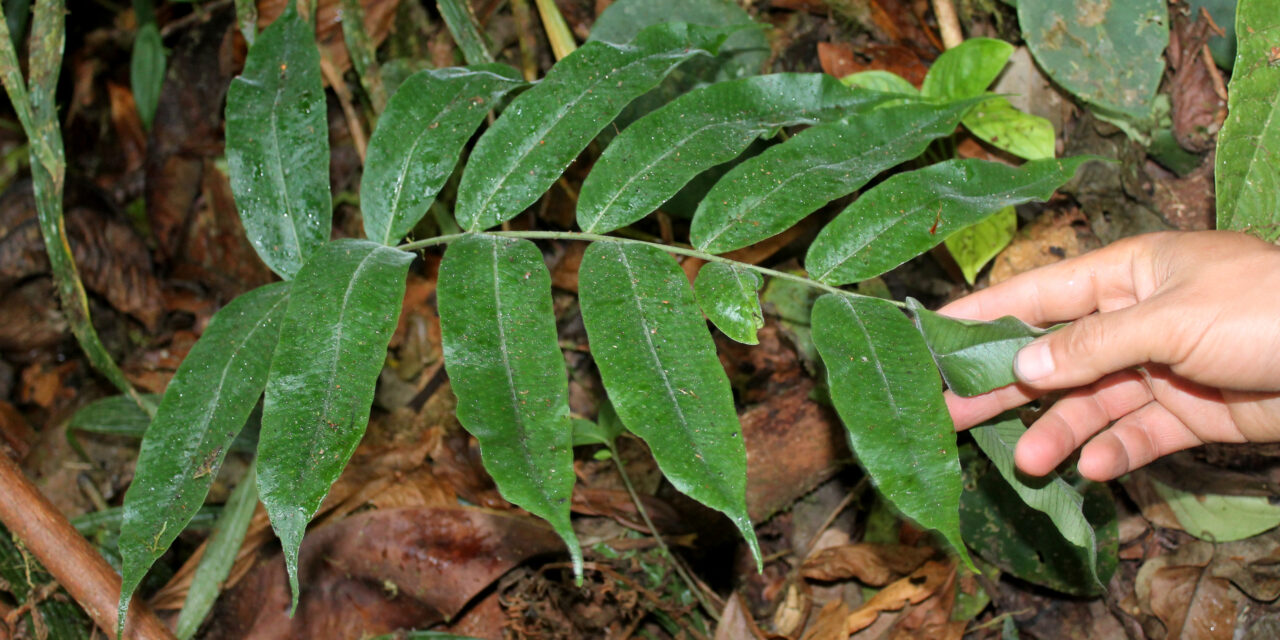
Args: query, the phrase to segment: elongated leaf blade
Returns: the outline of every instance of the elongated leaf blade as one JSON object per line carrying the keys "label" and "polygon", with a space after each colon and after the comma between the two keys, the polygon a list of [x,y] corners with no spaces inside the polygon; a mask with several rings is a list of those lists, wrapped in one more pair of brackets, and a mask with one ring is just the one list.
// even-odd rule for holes
{"label": "elongated leaf blade", "polygon": [[757,331],[765,325],[758,293],[763,284],[761,276],[755,271],[739,266],[716,262],[712,262],[703,266],[699,272],[694,284],[696,296],[704,313],[727,337],[744,344],[758,344]]}
{"label": "elongated leaf blade", "polygon": [[248,55],[243,73],[232,82],[228,91],[226,113],[226,151],[231,187],[249,240],[263,261],[282,278],[291,279],[310,255],[328,240],[331,228],[332,204],[330,192],[328,131],[318,49],[314,41],[313,27],[300,19],[290,3],[284,14],[259,34]]}
{"label": "elongated leaf blade", "polygon": [[698,55],[713,55],[733,28],[715,28],[667,22],[644,29],[632,44],[616,45],[600,41],[590,41],[556,64],[542,81],[513,101],[491,128],[481,137],[470,157],[460,185],[456,213],[459,224],[469,231],[483,230],[515,217],[545,192],[594,137],[616,117],[629,102],[656,86],[669,72],[685,60]]}
{"label": "elongated leaf blade", "polygon": [[503,95],[524,85],[517,71],[502,64],[488,64],[471,67],[420,71],[406,79],[391,98],[369,143],[360,194],[365,233],[370,240],[389,245],[404,237],[424,215],[453,171],[464,146],[486,115]]}
{"label": "elongated leaf blade", "polygon": [[1280,63],[1276,59],[1280,43],[1280,5],[1273,0],[1240,1],[1236,11],[1237,56],[1229,88],[1228,116],[1220,132],[1216,162],[1217,228],[1247,231],[1271,243],[1280,238]]}
{"label": "elongated leaf blade", "polygon": [[305,527],[349,459],[366,428],[376,381],[385,359],[387,346],[398,318],[407,270],[414,255],[368,241],[343,239],[324,245],[297,275],[267,380],[257,466],[260,497],[282,544],[295,604],[298,596],[296,568],[297,555]]}
{"label": "elongated leaf blade", "polygon": [[647,442],[661,470],[679,491],[728,516],[740,530],[759,562],[759,549],[745,504],[746,453],[728,379],[716,355],[714,345],[686,277],[672,257],[652,246],[598,241],[587,249],[580,268],[580,302],[584,324],[608,395],[624,426]]}
{"label": "elongated leaf blade", "polygon": [[689,92],[632,124],[608,146],[585,181],[578,201],[577,220],[584,232],[607,232],[631,224],[659,207],[702,171],[737,157],[756,139],[783,126],[810,125],[832,121],[881,104],[887,97],[876,92],[851,90],[827,74],[799,74],[783,73],[718,83]]}
{"label": "elongated leaf blade", "polygon": [[1099,587],[1103,586],[1098,574],[1097,559],[1097,544],[1094,529],[1083,512],[1084,496],[1054,472],[1042,477],[1031,477],[1018,473],[1014,460],[1014,451],[1018,440],[1027,429],[1016,415],[1006,414],[988,423],[970,430],[976,442],[991,460],[1001,475],[1027,505],[1047,515],[1064,538],[1086,552],[1088,561],[1088,573]]}
{"label": "elongated leaf blade", "polygon": [[854,192],[882,171],[919,155],[933,139],[951,134],[966,111],[981,99],[974,99],[942,104],[916,103],[888,106],[839,122],[815,126],[735,167],[714,186],[699,206],[692,223],[690,235],[694,245],[705,252],[722,253],[746,246],[780,233],[830,201]]}
{"label": "elongated leaf blade", "polygon": [[175,627],[175,635],[181,640],[187,640],[194,636],[217,599],[237,557],[258,503],[258,496],[255,467],[251,466],[229,497],[209,539],[202,557],[197,567]]}
{"label": "elongated leaf blade", "polygon": [[217,312],[174,376],[143,439],[135,474],[124,500],[124,518],[119,539],[123,579],[120,607],[125,612],[132,594],[155,560],[165,552],[202,504],[230,446],[245,423],[266,386],[271,351],[275,348],[289,295],[288,283],[273,283],[242,295]]}
{"label": "elongated leaf blade", "polygon": [[999,163],[970,159],[948,161],[891,177],[864,194],[841,213],[818,234],[807,253],[805,265],[811,276],[822,282],[835,285],[861,281],[883,273],[937,245],[953,233],[977,222],[1002,208],[1027,202],[1047,200],[1083,163],[1097,158],[1089,156],[1078,156],[1073,158],[1033,161],[1016,168]]}
{"label": "elongated leaf blade", "polygon": [[882,494],[904,514],[926,528],[936,529],[972,568],[959,531],[959,504],[962,487],[954,429],[927,349],[907,317],[888,302],[874,298],[828,294],[818,299],[811,312],[813,339],[826,366],[832,401],[847,429],[854,452]]}
{"label": "elongated leaf blade", "polygon": [[130,80],[137,110],[145,128],[150,129],[157,108],[165,73],[166,56],[162,40],[157,26],[153,21],[141,25],[135,38],[130,67]]}
{"label": "elongated leaf blade", "polygon": [[917,300],[908,297],[907,304],[913,319],[948,387],[962,397],[971,397],[1017,382],[1013,369],[1014,355],[1024,346],[1049,331],[1033,327],[1012,316],[1006,316],[990,322],[956,319],[941,315],[924,308]]}
{"label": "elongated leaf blade", "polygon": [[450,244],[440,268],[438,295],[445,366],[458,401],[457,419],[479,442],[484,465],[507,500],[548,521],[569,547],[576,566],[581,566],[581,551],[570,523],[570,500],[574,482],[572,446],[573,429],[569,419],[568,386],[564,360],[558,344],[549,272],[537,247],[528,240],[475,235]]}
{"label": "elongated leaf blade", "polygon": [[921,93],[928,97],[952,100],[979,96],[994,82],[1014,51],[1014,47],[1005,41],[989,38],[969,38],[959,45],[942,53],[931,66],[922,84]]}

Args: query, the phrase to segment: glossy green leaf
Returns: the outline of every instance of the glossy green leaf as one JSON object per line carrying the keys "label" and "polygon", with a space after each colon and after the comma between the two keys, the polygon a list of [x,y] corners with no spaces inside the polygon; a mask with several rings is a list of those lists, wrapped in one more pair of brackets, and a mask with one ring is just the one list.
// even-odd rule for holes
{"label": "glossy green leaf", "polygon": [[1016,414],[1006,414],[970,431],[977,444],[992,462],[1002,477],[1028,506],[1047,515],[1061,536],[1084,551],[1086,568],[1100,590],[1105,588],[1097,572],[1097,544],[1094,529],[1083,512],[1084,496],[1054,472],[1042,477],[1027,476],[1018,472],[1014,460],[1014,452],[1018,439],[1028,430]]}
{"label": "glossy green leaf", "polygon": [[759,562],[759,547],[745,506],[746,452],[729,382],[715,351],[715,347],[686,276],[672,257],[650,245],[598,242],[587,248],[580,269],[580,302],[583,320],[606,391],[624,426],[647,442],[662,472],[679,491],[730,517],[747,541]]}
{"label": "glossy green leaf", "polygon": [[1265,496],[1206,494],[1187,492],[1150,478],[1151,484],[1157,494],[1168,506],[1187,533],[1198,538],[1215,543],[1229,542],[1253,537],[1280,525],[1280,506],[1274,504]]}
{"label": "glossy green leaf", "polygon": [[894,73],[883,70],[868,70],[844,76],[840,81],[846,86],[890,93],[897,93],[914,96],[919,95],[919,90],[908,81]]}
{"label": "glossy green leaf", "polygon": [[951,134],[964,113],[980,100],[975,99],[944,104],[914,103],[881,108],[845,121],[814,126],[734,168],[712,188],[700,205],[691,225],[691,242],[700,250],[718,254],[746,246],[780,233],[830,201],[852,193],[882,171],[919,155],[932,140]]}
{"label": "glossy green leaf", "polygon": [[571,424],[569,420],[568,385],[564,359],[558,344],[549,273],[539,249],[529,240],[472,235],[450,244],[440,267],[438,296],[445,367],[458,400],[457,418],[479,442],[483,462],[505,499],[548,521],[569,547],[577,572],[581,572],[581,551],[570,522],[570,500],[574,482]]}
{"label": "glossy green leaf", "polygon": [[1018,350],[1047,331],[1033,327],[1012,316],[1007,316],[989,322],[955,319],[925,309],[918,301],[908,297],[907,303],[914,321],[947,385],[955,393],[964,397],[971,397],[1017,382],[1013,370],[1014,357]]}
{"label": "glossy green leaf", "polygon": [[813,339],[826,366],[831,399],[848,432],[853,450],[882,495],[904,514],[922,526],[939,531],[968,565],[972,567],[960,535],[958,516],[961,482],[954,426],[948,413],[927,348],[906,316],[888,301],[829,293],[818,299],[812,310]]}
{"label": "glossy green leaf", "polygon": [[775,74],[713,84],[686,94],[635,122],[611,142],[583,184],[577,207],[577,222],[584,231],[604,233],[631,224],[659,207],[699,173],[739,156],[754,140],[784,126],[811,125],[838,119],[882,103],[886,97],[874,92],[850,90],[826,74]]}
{"label": "glossy green leaf", "polygon": [[957,231],[945,239],[945,246],[958,265],[967,283],[973,285],[978,274],[985,265],[999,254],[1015,238],[1017,227],[1017,216],[1014,207],[1006,207],[981,221]]}
{"label": "glossy green leaf", "polygon": [[229,497],[210,537],[197,567],[175,626],[175,635],[181,640],[187,640],[194,636],[217,599],[237,557],[258,503],[258,497],[255,468],[251,466]]}
{"label": "glossy green leaf", "polygon": [[279,282],[242,294],[217,313],[176,372],[142,441],[135,476],[124,498],[125,513],[120,536],[123,582],[120,604],[122,616],[134,591],[155,560],[165,552],[202,504],[230,446],[256,404],[266,384],[271,352],[275,348],[289,297],[289,284]]}
{"label": "glossy green leaf", "polygon": [[[1115,501],[1106,484],[1086,483],[1080,491],[1083,497],[1082,511],[1096,538],[1096,551],[1092,553],[1064,538],[1048,515],[1027,505],[990,461],[982,458],[969,446],[962,449],[965,490],[961,498],[960,521],[965,540],[979,556],[1018,578],[1065,593],[1083,596],[1095,596],[1102,592],[1098,583],[1107,584],[1118,566],[1118,530]],[[1092,570],[1088,564],[1090,555],[1096,555],[1097,561]]]}
{"label": "glossy green leaf", "polygon": [[657,85],[675,66],[696,55],[713,55],[731,30],[668,22],[645,29],[631,45],[615,45],[598,41],[589,42],[556,64],[543,80],[514,100],[477,143],[461,181],[455,215],[463,228],[474,232],[492,227],[512,218],[534,202],[558,179],[562,172],[627,103]]}
{"label": "glossy green leaf", "polygon": [[951,100],[981,96],[1000,74],[1015,48],[1005,41],[989,38],[969,38],[959,45],[942,53],[931,66],[922,84],[921,93],[927,97]]}
{"label": "glossy green leaf", "polygon": [[305,527],[349,459],[366,428],[377,377],[386,358],[387,346],[398,319],[407,269],[414,255],[368,241],[344,239],[324,245],[303,267],[293,285],[266,386],[257,467],[259,494],[283,548],[295,605],[298,597],[296,567],[297,555]]}
{"label": "glossy green leaf", "polygon": [[1052,123],[1047,119],[1018,111],[1005,97],[996,97],[976,107],[963,118],[962,122],[975,136],[993,146],[1028,160],[1048,159],[1055,157],[1055,134]]}
{"label": "glossy green leaf", "polygon": [[833,285],[852,283],[881,274],[934,247],[956,231],[978,222],[1002,208],[1031,201],[1044,201],[1073,176],[1080,165],[1095,158],[1088,155],[1057,160],[1032,161],[1018,167],[974,159],[951,160],[891,177],[862,195],[822,230],[810,246],[805,261],[806,268],[815,279]]}
{"label": "glossy green leaf", "polygon": [[145,128],[150,129],[157,107],[164,79],[166,63],[164,46],[158,29],[154,22],[148,22],[140,27],[135,39],[131,56],[130,76],[132,92],[138,112]]}
{"label": "glossy green leaf", "polygon": [[1242,0],[1236,9],[1237,56],[1229,87],[1228,116],[1219,134],[1216,163],[1217,228],[1249,232],[1269,242],[1280,239],[1280,66],[1275,53],[1280,50],[1280,3],[1275,0]]}
{"label": "glossy green leaf", "polygon": [[330,192],[328,129],[319,55],[313,36],[314,27],[300,19],[290,3],[289,8],[259,35],[249,52],[243,73],[233,80],[228,91],[226,111],[226,149],[230,183],[248,238],[263,261],[284,279],[292,278],[311,254],[330,238],[332,207]]}
{"label": "glossy green leaf", "polygon": [[472,67],[421,71],[407,78],[394,93],[370,140],[360,190],[361,206],[366,236],[371,240],[391,245],[408,234],[422,217],[454,170],[463,148],[481,122],[503,95],[524,85],[517,72],[506,65],[489,64]]}
{"label": "glossy green leaf", "polygon": [[757,331],[765,325],[758,294],[764,280],[756,271],[740,266],[717,262],[709,262],[701,268],[695,280],[694,286],[697,298],[702,310],[715,326],[731,339],[744,344],[758,344]]}
{"label": "glossy green leaf", "polygon": [[1129,0],[1122,2],[1088,0],[1078,3],[1065,3],[1058,0],[1019,0],[1017,10],[1022,33],[1040,67],[1056,82],[1081,99],[1114,115],[1122,115],[1134,120],[1150,117],[1156,92],[1164,71],[1163,52],[1170,42],[1167,3],[1163,0]]}

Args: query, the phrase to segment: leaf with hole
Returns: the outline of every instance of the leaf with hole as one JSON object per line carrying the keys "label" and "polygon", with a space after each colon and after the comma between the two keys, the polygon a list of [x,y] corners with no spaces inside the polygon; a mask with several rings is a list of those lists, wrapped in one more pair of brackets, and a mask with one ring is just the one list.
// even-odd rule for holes
{"label": "leaf with hole", "polygon": [[930,67],[921,87],[921,93],[926,97],[951,100],[981,96],[996,79],[1015,49],[1012,45],[1001,40],[980,37],[967,39],[961,44],[942,53]]}
{"label": "leaf with hole", "polygon": [[408,77],[394,93],[381,117],[369,143],[360,189],[361,208],[366,236],[374,241],[390,245],[407,235],[424,215],[454,170],[464,146],[498,100],[511,91],[524,86],[517,71],[505,65],[488,64],[471,67],[421,71]]}
{"label": "leaf with hole", "polygon": [[227,93],[226,118],[226,153],[231,187],[248,239],[264,262],[284,279],[293,278],[309,256],[330,239],[332,208],[330,191],[327,110],[321,77],[319,53],[313,35],[313,26],[300,19],[291,3],[283,14],[259,34],[249,52],[242,74],[233,80]]}
{"label": "leaf with hole", "polygon": [[604,233],[631,224],[659,207],[697,175],[714,166],[729,161],[741,154],[753,141],[784,126],[811,125],[846,117],[884,102],[885,96],[874,92],[851,90],[826,74],[775,74],[719,83],[691,91],[635,122],[611,142],[584,182],[577,205],[577,222],[584,231]]}
{"label": "leaf with hole", "polygon": [[1049,332],[1031,326],[1012,316],[1007,316],[988,322],[950,318],[930,311],[913,298],[907,298],[907,304],[913,319],[948,387],[961,397],[971,397],[1017,382],[1012,369],[1016,352],[1036,338]]}
{"label": "leaf with hole", "polygon": [[1237,56],[1229,87],[1228,116],[1219,135],[1216,160],[1217,228],[1247,231],[1271,243],[1280,238],[1280,8],[1274,0],[1241,1],[1236,9]]}
{"label": "leaf with hole", "polygon": [[954,232],[980,221],[1003,207],[1050,198],[1056,189],[1072,177],[1080,165],[1096,157],[1077,156],[1068,159],[1033,161],[1018,167],[974,159],[951,160],[891,177],[862,195],[819,232],[809,248],[804,265],[813,277],[827,284],[838,285],[861,281],[886,272],[939,244]]}
{"label": "leaf with hole", "polygon": [[939,531],[968,565],[973,568],[960,535],[958,515],[961,486],[955,432],[927,349],[908,318],[891,303],[879,299],[829,293],[818,299],[811,312],[813,339],[826,366],[831,399],[848,433],[852,449],[882,495],[904,514],[922,526]]}
{"label": "leaf with hole", "polygon": [[484,465],[505,499],[548,521],[569,547],[576,569],[580,573],[581,551],[569,520],[574,477],[566,366],[558,343],[549,272],[538,248],[531,241],[474,234],[449,245],[440,267],[438,290],[442,343],[446,370],[458,400],[457,415],[460,423],[478,440]]}
{"label": "leaf with hole", "polygon": [[663,473],[679,491],[729,517],[747,541],[760,564],[759,547],[747,512],[745,498],[746,452],[729,382],[715,351],[715,347],[683,271],[671,256],[653,246],[598,241],[587,248],[580,269],[580,302],[582,315],[594,356],[610,401],[626,428],[646,441]]}
{"label": "leaf with hole", "polygon": [[1021,30],[1038,64],[1056,82],[1073,94],[1110,115],[1140,120],[1151,116],[1157,89],[1164,72],[1163,52],[1169,43],[1168,4],[1163,0],[1130,0],[1123,2],[1088,0],[1077,3],[1065,3],[1058,0],[1018,0],[1017,11]]}
{"label": "leaf with hole", "polygon": [[1042,477],[1027,476],[1018,472],[1014,460],[1014,450],[1019,439],[1027,430],[1016,414],[1006,414],[970,430],[977,444],[993,463],[999,473],[1026,505],[1047,515],[1061,536],[1084,552],[1085,568],[1099,590],[1105,588],[1098,571],[1097,544],[1094,528],[1083,512],[1084,497],[1054,471]]}
{"label": "leaf with hole", "polygon": [[694,282],[695,293],[702,310],[715,326],[731,339],[744,344],[758,344],[757,331],[765,325],[758,294],[763,284],[762,278],[757,272],[740,265],[733,265],[717,262],[709,262],[701,268]]}
{"label": "leaf with hole", "polygon": [[981,100],[973,99],[943,104],[913,103],[886,107],[853,116],[850,120],[814,126],[734,168],[714,186],[698,208],[690,229],[691,241],[698,249],[712,253],[725,253],[773,236],[834,199],[853,193],[882,171],[919,155],[933,139],[952,134],[965,111]]}
{"label": "leaf with hole", "polygon": [[135,474],[124,500],[124,516],[120,536],[123,581],[120,608],[123,614],[133,593],[150,567],[169,547],[203,503],[226,454],[259,399],[266,384],[271,353],[277,342],[291,287],[285,283],[276,283],[245,293],[218,311],[175,373],[142,440]]}
{"label": "leaf with hole", "polygon": [[737,28],[712,28],[680,23],[665,23],[646,28],[631,45],[615,45],[598,41],[590,41],[556,64],[538,84],[515,99],[476,144],[461,180],[455,214],[462,228],[472,231],[487,229],[510,219],[535,202],[560,176],[564,170],[605,126],[632,100],[657,85],[677,64],[697,55],[714,55],[723,40]]}
{"label": "leaf with hole", "polygon": [[406,274],[414,255],[368,241],[344,239],[324,245],[301,269],[293,285],[267,381],[257,464],[259,494],[282,545],[295,605],[297,601],[297,554],[306,525],[345,466],[365,431],[378,375],[386,358],[388,344],[398,319]]}

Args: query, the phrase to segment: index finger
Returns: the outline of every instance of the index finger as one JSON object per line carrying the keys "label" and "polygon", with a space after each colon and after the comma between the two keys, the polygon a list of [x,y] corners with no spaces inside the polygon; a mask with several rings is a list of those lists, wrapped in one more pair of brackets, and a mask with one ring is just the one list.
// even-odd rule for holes
{"label": "index finger", "polygon": [[1108,311],[1134,304],[1138,301],[1134,279],[1134,266],[1140,255],[1148,253],[1153,236],[1137,236],[1121,240],[1100,249],[1020,274],[1008,280],[955,301],[939,309],[939,313],[952,317],[975,320],[993,320],[1010,314],[1031,324],[1040,325],[1074,320],[1096,311]]}

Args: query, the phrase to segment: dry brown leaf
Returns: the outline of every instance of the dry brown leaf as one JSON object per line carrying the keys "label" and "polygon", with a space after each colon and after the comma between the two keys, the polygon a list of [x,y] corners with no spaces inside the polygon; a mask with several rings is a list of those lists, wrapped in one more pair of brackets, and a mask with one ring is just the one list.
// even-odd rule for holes
{"label": "dry brown leaf", "polygon": [[824,72],[835,77],[842,78],[853,73],[870,70],[885,70],[899,75],[915,86],[920,87],[929,68],[914,51],[904,46],[870,44],[856,51],[850,45],[843,43],[824,43],[818,43],[819,61]]}
{"label": "dry brown leaf", "polygon": [[1007,280],[1015,275],[1071,257],[1078,255],[1089,248],[1081,246],[1076,225],[1087,222],[1086,217],[1078,210],[1073,209],[1065,212],[1047,211],[1025,228],[1020,230],[1010,245],[1000,252],[994,260],[989,279],[991,285]]}
{"label": "dry brown leaf", "polygon": [[803,640],[845,640],[849,635],[846,622],[850,611],[843,601],[833,600],[824,605],[813,625],[803,637]]}
{"label": "dry brown leaf", "polygon": [[950,563],[934,561],[930,561],[909,576],[893,582],[880,591],[869,601],[851,613],[846,620],[846,634],[851,634],[871,625],[882,611],[895,611],[909,604],[919,603],[927,598],[944,585],[954,572],[954,568]]}
{"label": "dry brown leaf", "polygon": [[926,547],[913,547],[868,543],[858,543],[824,549],[805,560],[801,568],[801,575],[812,580],[833,581],[855,578],[868,586],[883,586],[898,576],[915,571],[921,564],[934,555],[934,550]]}
{"label": "dry brown leaf", "polygon": [[793,637],[803,628],[812,607],[812,599],[804,582],[789,582],[786,587],[783,598],[776,608],[772,617],[773,629],[778,633],[788,637]]}
{"label": "dry brown leaf", "polygon": [[765,640],[765,636],[752,618],[742,598],[738,593],[734,593],[728,598],[714,633],[713,640]]}

